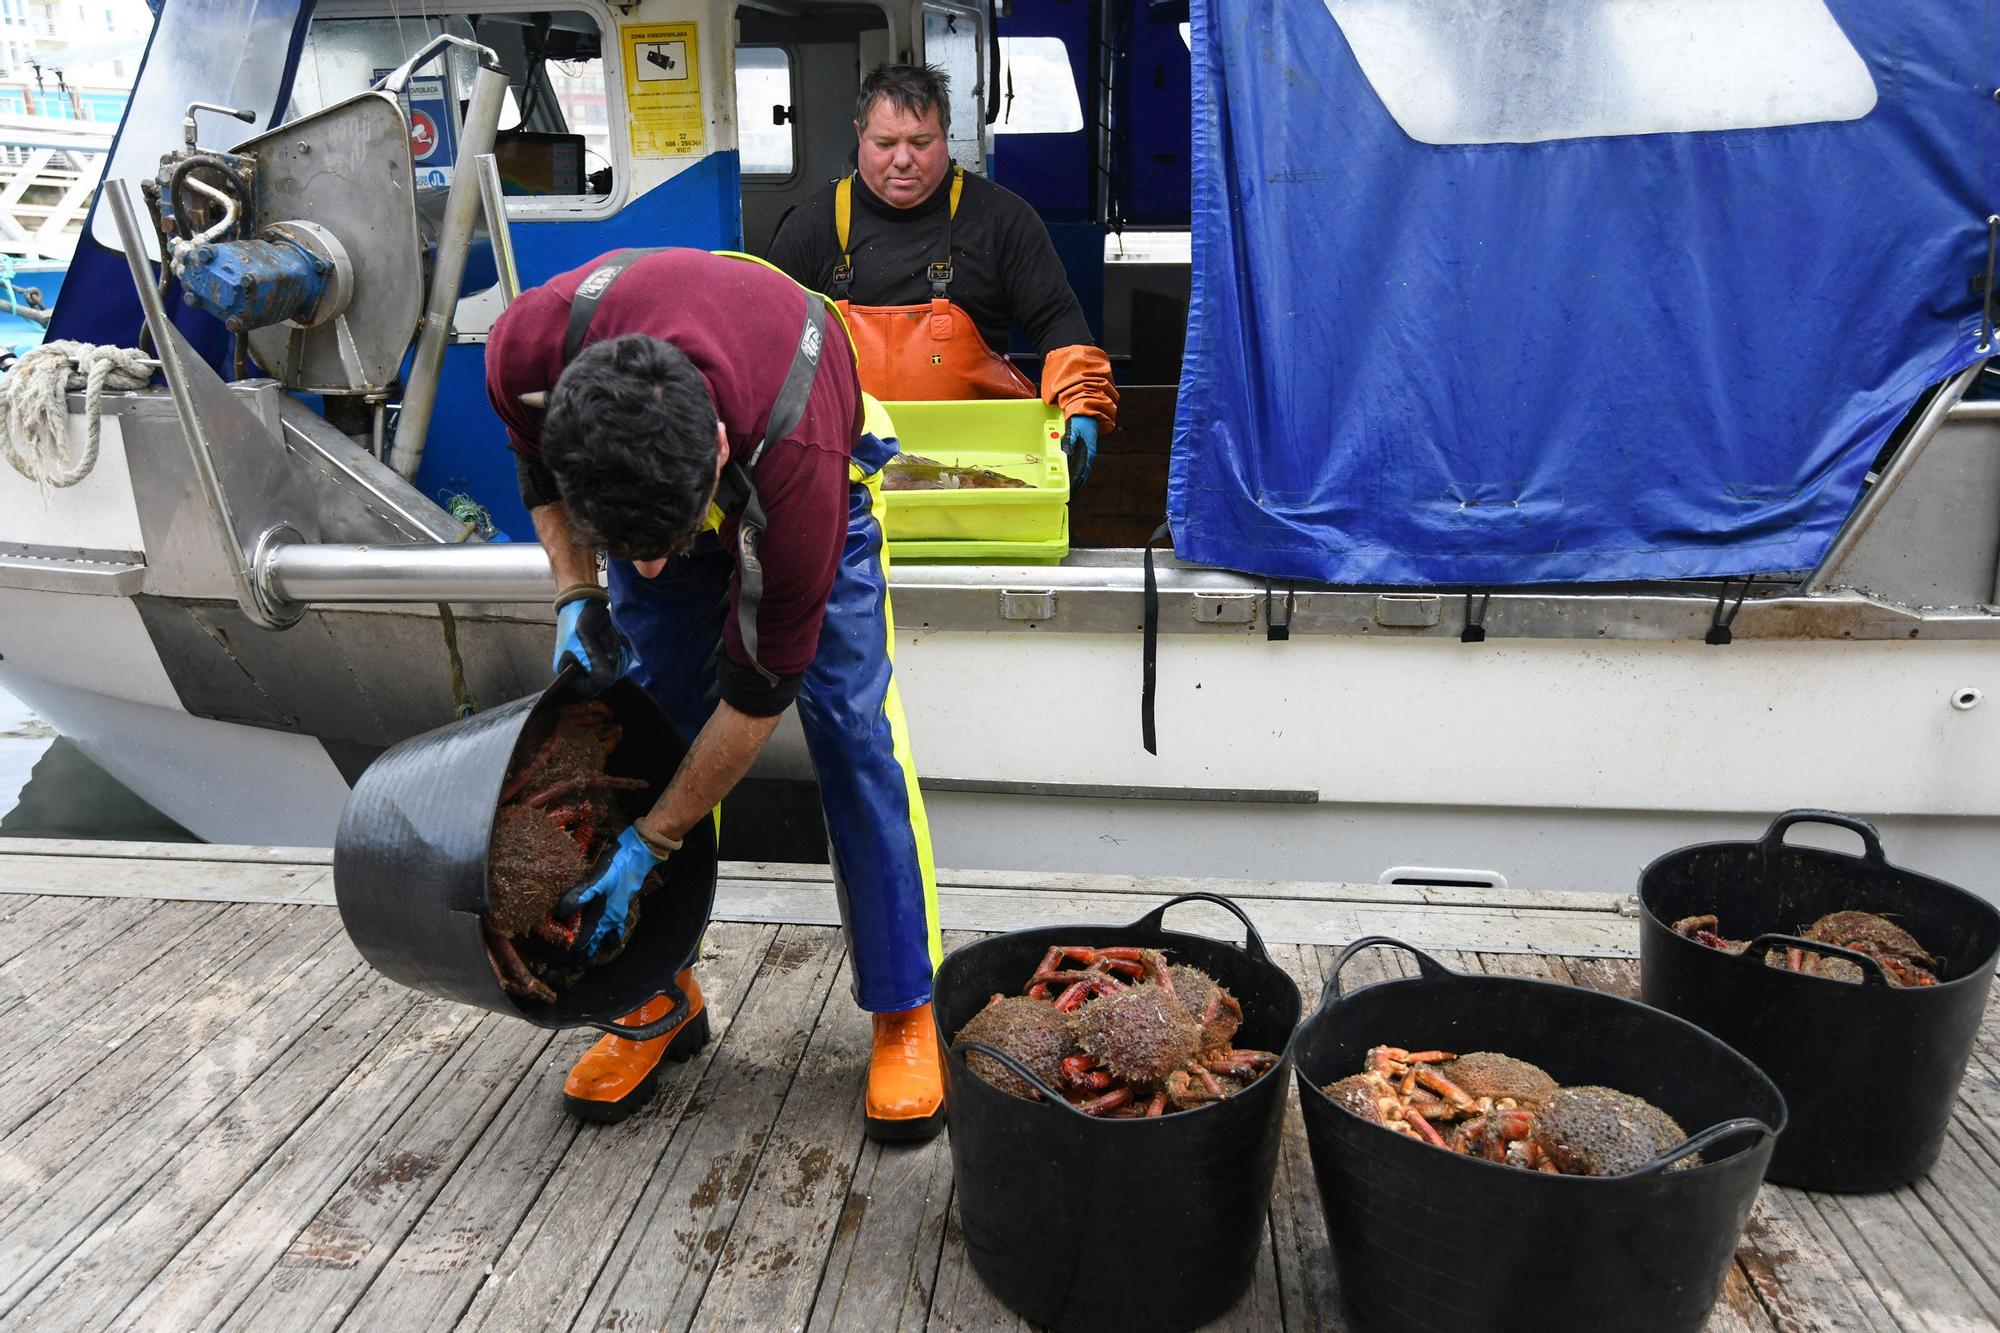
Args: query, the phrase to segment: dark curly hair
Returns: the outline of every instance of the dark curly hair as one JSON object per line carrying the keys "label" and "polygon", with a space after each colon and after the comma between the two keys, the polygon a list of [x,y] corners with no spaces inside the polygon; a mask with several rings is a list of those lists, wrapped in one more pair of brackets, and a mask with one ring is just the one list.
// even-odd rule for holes
{"label": "dark curly hair", "polygon": [[715,407],[707,383],[686,355],[671,343],[642,334],[627,334],[586,347],[564,370],[550,394],[542,435],[543,461],[554,475],[571,518],[612,554],[637,561],[667,556],[699,529],[714,491],[718,448]]}
{"label": "dark curly hair", "polygon": [[885,65],[876,67],[863,81],[856,103],[856,123],[865,128],[877,100],[885,98],[895,107],[920,118],[933,107],[938,110],[941,127],[948,137],[950,128],[949,75],[936,65]]}

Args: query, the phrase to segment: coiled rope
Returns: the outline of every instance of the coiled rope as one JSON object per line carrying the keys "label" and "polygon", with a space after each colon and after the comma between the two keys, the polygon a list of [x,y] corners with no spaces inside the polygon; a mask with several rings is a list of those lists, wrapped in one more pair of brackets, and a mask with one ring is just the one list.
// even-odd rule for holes
{"label": "coiled rope", "polygon": [[[150,382],[156,363],[135,349],[60,340],[39,345],[23,354],[0,381],[0,411],[4,411],[4,435],[0,435],[0,450],[14,470],[38,485],[45,506],[55,490],[73,486],[91,474],[98,457],[101,433],[101,396],[106,390],[127,391],[143,388]],[[85,394],[85,432],[80,451],[71,452],[67,395],[80,388]]]}

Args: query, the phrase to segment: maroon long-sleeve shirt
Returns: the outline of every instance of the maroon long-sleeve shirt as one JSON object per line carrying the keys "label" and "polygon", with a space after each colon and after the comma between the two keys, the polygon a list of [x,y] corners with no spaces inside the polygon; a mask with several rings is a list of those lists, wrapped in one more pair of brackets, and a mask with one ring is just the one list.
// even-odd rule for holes
{"label": "maroon long-sleeve shirt", "polygon": [[[740,580],[733,576],[719,675],[722,697],[747,714],[770,716],[788,707],[813,656],[847,529],[850,461],[862,422],[860,387],[840,320],[828,318],[824,348],[804,413],[794,431],[767,446],[752,475],[769,524],[759,544],[765,584],[757,615],[758,656],[776,685],[756,671],[741,641],[738,611]],[[747,461],[759,443],[796,349],[805,310],[800,288],[786,276],[756,263],[677,248],[641,258],[622,274],[602,300],[583,345],[637,332],[671,342],[687,355],[707,383],[734,459]],[[581,282],[607,255],[522,293],[494,325],[487,346],[487,390],[519,460],[524,501],[532,508],[561,499],[554,477],[541,463],[540,414],[522,405],[520,395],[551,389],[562,369],[571,300]],[[723,548],[734,554],[738,515],[730,514],[720,528]]]}

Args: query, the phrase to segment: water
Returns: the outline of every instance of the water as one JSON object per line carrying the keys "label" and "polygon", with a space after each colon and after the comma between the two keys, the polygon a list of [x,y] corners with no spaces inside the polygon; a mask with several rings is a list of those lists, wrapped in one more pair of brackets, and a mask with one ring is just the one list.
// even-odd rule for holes
{"label": "water", "polygon": [[38,718],[19,700],[0,688],[0,837],[51,837],[157,841],[195,841],[192,835],[136,796]]}

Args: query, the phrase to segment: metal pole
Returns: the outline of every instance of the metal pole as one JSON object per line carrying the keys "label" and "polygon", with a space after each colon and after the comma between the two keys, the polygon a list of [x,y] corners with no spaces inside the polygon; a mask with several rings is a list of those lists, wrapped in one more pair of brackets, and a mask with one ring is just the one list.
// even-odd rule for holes
{"label": "metal pole", "polygon": [[475,163],[485,219],[499,277],[503,311],[519,296],[521,288],[496,156],[485,152],[476,158]]}
{"label": "metal pole", "polygon": [[294,543],[268,546],[259,554],[258,583],[276,601],[285,604],[377,602],[381,603],[498,602],[546,604],[556,589],[545,549],[535,543],[347,545]]}
{"label": "metal pole", "polygon": [[1835,537],[1823,558],[1802,584],[1800,591],[1808,597],[1819,594],[1865,535],[1967,389],[1978,377],[1986,363],[1984,359],[1974,362],[1937,391],[1881,475],[1863,495]]}
{"label": "metal pole", "polygon": [[206,433],[187,381],[189,373],[181,361],[182,340],[167,319],[131,199],[128,181],[106,181],[106,196],[182,430],[233,583],[239,608],[253,623],[268,629],[283,628],[292,621],[277,613],[257,591],[208,443]]}
{"label": "metal pole", "polygon": [[[435,406],[444,353],[471,243],[479,196],[478,173],[461,168],[454,175],[446,202],[429,296],[393,447],[393,465],[404,478],[414,480],[421,465],[427,435]],[[459,161],[463,163],[492,152],[508,78],[496,64],[482,63],[476,76],[464,127]]]}

